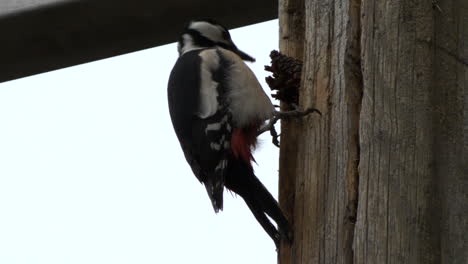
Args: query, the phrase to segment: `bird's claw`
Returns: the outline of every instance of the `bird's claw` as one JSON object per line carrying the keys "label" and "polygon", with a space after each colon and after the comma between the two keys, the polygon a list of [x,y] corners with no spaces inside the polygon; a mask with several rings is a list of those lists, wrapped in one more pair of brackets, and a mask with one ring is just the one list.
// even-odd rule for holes
{"label": "bird's claw", "polygon": [[275,111],[274,117],[275,116],[279,119],[297,118],[302,117],[314,112],[318,113],[321,117],[322,114],[318,109],[314,108],[309,108],[305,110],[300,110],[296,107],[293,107],[296,109],[289,111]]}
{"label": "bird's claw", "polygon": [[322,114],[318,109],[314,108],[309,108],[305,110],[299,110],[297,106],[293,105],[294,110],[288,111],[276,111],[275,109],[273,116],[266,125],[259,129],[258,135],[259,135],[269,130],[272,137],[272,142],[275,146],[279,147],[279,142],[278,138],[279,136],[274,126],[278,120],[283,119],[297,118],[305,116],[310,114],[314,112],[318,113],[321,117]]}

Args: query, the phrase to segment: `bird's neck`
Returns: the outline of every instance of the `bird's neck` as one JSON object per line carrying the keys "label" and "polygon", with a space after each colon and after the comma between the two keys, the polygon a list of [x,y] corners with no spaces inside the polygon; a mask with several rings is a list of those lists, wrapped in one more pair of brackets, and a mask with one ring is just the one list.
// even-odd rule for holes
{"label": "bird's neck", "polygon": [[182,37],[181,42],[180,40],[178,44],[178,48],[179,54],[180,56],[190,51],[195,50],[206,48],[195,43],[194,39],[188,34],[183,34]]}

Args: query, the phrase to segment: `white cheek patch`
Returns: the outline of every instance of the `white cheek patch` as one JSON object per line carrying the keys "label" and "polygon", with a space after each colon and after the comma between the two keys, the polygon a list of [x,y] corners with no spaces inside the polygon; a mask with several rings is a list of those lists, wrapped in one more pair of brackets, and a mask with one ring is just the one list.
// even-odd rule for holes
{"label": "white cheek patch", "polygon": [[226,40],[223,36],[223,32],[225,31],[221,26],[212,24],[204,21],[198,21],[196,22],[192,22],[189,27],[189,29],[195,30],[197,31],[203,36],[213,41],[217,42],[221,42],[227,44],[229,44],[228,40]]}
{"label": "white cheek patch", "polygon": [[197,115],[201,118],[206,118],[211,116],[215,114],[219,107],[218,100],[218,93],[217,89],[219,84],[213,78],[213,74],[219,66],[219,57],[214,49],[204,50],[199,55],[201,58],[201,69],[200,92],[199,107]]}

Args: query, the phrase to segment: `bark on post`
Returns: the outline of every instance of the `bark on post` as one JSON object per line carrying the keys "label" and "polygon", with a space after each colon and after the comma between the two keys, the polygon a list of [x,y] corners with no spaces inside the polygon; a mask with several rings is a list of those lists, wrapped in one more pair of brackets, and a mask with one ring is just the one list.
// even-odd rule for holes
{"label": "bark on post", "polygon": [[[468,116],[466,96],[468,85],[468,2],[461,0],[429,1],[421,0],[402,1],[386,0],[379,1],[357,0],[338,1],[328,0],[293,1],[282,0],[280,4],[280,49],[284,54],[304,58],[303,75],[299,101],[301,108],[314,107],[322,111],[322,117],[312,115],[299,121],[283,122],[282,129],[280,159],[280,203],[293,224],[294,240],[292,247],[282,245],[279,254],[279,263],[468,263],[468,196],[467,149]],[[301,21],[293,7],[304,6],[304,35],[292,21]],[[285,29],[297,28],[296,35]],[[304,44],[298,43],[298,36],[303,36]]]}
{"label": "bark on post", "polygon": [[360,181],[357,226],[355,239],[356,263],[468,263],[468,185],[465,132],[467,121],[465,96],[468,85],[468,67],[464,62],[468,53],[468,10],[466,1],[397,1],[387,0],[383,1],[364,1],[362,9],[363,25],[362,31],[364,91],[360,124],[361,157],[360,166]]}
{"label": "bark on post", "polygon": [[[295,148],[297,155],[287,157],[289,166],[294,168],[295,175],[287,174],[281,170],[281,164],[285,163],[285,156],[280,151],[280,202],[283,202],[281,194],[287,193],[281,183],[283,178],[291,179],[295,177],[295,195],[293,211],[294,227],[294,243],[287,255],[280,251],[280,263],[333,263],[350,263],[353,257],[352,246],[357,199],[358,132],[358,118],[361,96],[361,80],[359,54],[359,4],[355,1],[340,3],[329,0],[317,1],[306,1],[304,6],[305,14],[304,50],[303,85],[300,91],[300,108],[315,107],[322,111],[322,117],[312,115],[296,123],[298,132],[293,139],[282,133],[282,148]],[[290,145],[292,139],[295,145]]]}
{"label": "bark on post", "polygon": [[[298,123],[294,120],[285,120],[281,122],[281,139],[285,140],[280,149],[279,174],[279,200],[280,206],[288,219],[293,228],[295,224],[294,211],[295,189],[295,178],[298,173],[296,163],[298,154],[297,150],[299,139],[299,134]],[[299,59],[303,58],[304,35],[304,0],[284,0],[279,2],[279,19],[280,41],[279,46],[282,53],[288,56]],[[290,263],[288,259],[292,258],[290,247],[287,243],[282,242],[279,250],[278,259],[279,263]],[[282,110],[288,110],[286,105],[281,105]]]}

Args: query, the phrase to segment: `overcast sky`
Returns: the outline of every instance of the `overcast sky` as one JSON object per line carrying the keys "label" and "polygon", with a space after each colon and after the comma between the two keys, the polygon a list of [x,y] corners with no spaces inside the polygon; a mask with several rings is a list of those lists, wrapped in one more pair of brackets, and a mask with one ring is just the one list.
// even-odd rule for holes
{"label": "overcast sky", "polygon": [[[0,84],[0,263],[45,263],[49,264],[96,263],[204,263],[276,263],[276,254],[274,244],[252,215],[242,199],[225,192],[225,210],[215,215],[205,189],[191,173],[172,129],[168,112],[166,94],[168,75],[177,58],[176,44],[171,44]],[[278,46],[278,21],[275,20],[231,31],[233,39],[239,48],[256,58],[257,62],[250,65],[269,95],[269,89],[264,83],[265,72],[263,66],[269,64],[269,52]],[[255,155],[258,164],[255,168],[257,175],[276,198],[277,186],[278,149],[272,145],[267,132],[263,137],[263,143]]]}

